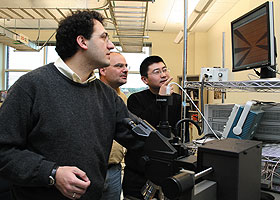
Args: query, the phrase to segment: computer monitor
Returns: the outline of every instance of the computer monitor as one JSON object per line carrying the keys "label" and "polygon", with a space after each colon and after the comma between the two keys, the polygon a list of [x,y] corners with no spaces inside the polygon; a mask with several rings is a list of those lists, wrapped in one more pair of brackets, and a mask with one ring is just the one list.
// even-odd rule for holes
{"label": "computer monitor", "polygon": [[268,1],[260,6],[231,22],[232,44],[232,72],[252,69],[261,68],[260,78],[272,78],[276,77],[276,45],[274,33],[273,6],[273,2]]}

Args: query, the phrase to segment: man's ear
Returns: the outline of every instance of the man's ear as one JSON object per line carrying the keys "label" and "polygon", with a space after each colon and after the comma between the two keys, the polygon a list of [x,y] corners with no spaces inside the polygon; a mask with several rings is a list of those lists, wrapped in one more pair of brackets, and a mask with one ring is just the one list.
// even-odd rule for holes
{"label": "man's ear", "polygon": [[147,86],[148,82],[148,78],[145,76],[141,76],[141,79]]}
{"label": "man's ear", "polygon": [[102,76],[105,76],[106,72],[106,68],[101,68],[100,67],[99,72]]}
{"label": "man's ear", "polygon": [[77,36],[76,40],[78,44],[81,48],[85,50],[88,49],[87,42],[87,40],[83,37],[85,36],[80,35],[78,36]]}

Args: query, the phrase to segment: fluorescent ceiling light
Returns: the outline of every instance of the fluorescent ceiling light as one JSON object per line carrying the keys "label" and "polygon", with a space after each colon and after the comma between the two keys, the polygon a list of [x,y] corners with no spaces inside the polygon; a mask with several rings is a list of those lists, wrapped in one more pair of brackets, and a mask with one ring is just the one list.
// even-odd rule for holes
{"label": "fluorescent ceiling light", "polygon": [[188,3],[188,16],[190,16],[190,15],[194,10],[196,6],[200,0],[189,0]]}
{"label": "fluorescent ceiling light", "polygon": [[[200,1],[200,4],[205,4],[205,0],[189,0],[188,3],[188,19],[192,14],[191,18],[193,18],[193,16],[195,12],[196,11],[194,11]],[[182,40],[184,36],[184,31],[182,30],[180,30],[176,37],[174,41],[174,43],[179,44]],[[183,19],[184,21],[184,17],[182,17]],[[183,0],[180,1],[183,2]],[[180,10],[176,11],[179,12],[179,11]],[[175,11],[174,13],[176,13]],[[192,19],[191,21],[193,21]],[[181,9],[182,11],[182,8]]]}
{"label": "fluorescent ceiling light", "polygon": [[182,30],[180,30],[176,37],[174,41],[174,43],[179,44],[182,40],[184,35],[184,31]]}
{"label": "fluorescent ceiling light", "polygon": [[[169,23],[182,24],[183,26],[184,22],[184,0],[174,0],[172,8],[170,12],[170,14],[168,18],[168,21]],[[200,0],[189,0],[188,3],[188,16],[193,12],[196,6]]]}

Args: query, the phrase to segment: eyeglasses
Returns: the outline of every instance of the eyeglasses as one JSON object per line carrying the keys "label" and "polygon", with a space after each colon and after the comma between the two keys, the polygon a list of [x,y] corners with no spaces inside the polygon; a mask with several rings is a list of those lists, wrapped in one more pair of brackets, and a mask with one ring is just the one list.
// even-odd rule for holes
{"label": "eyeglasses", "polygon": [[160,75],[161,73],[165,73],[165,74],[170,72],[170,71],[167,67],[163,67],[165,68],[162,68],[162,70],[160,69],[154,69],[151,73],[151,74],[156,75]]}
{"label": "eyeglasses", "polygon": [[110,37],[108,33],[106,32],[105,32],[100,35],[94,35],[94,34],[91,36],[98,36],[102,39],[107,42],[110,40]]}
{"label": "eyeglasses", "polygon": [[130,66],[127,65],[129,64],[118,63],[114,65],[113,66],[113,67],[121,69],[123,68],[127,68],[129,71],[130,67]]}

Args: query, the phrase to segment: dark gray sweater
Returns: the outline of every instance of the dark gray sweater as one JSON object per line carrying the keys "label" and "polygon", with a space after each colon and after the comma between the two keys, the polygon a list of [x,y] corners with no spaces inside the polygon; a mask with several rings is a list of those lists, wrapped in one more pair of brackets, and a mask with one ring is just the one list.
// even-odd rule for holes
{"label": "dark gray sweater", "polygon": [[11,88],[8,93],[7,97],[0,110],[0,176],[13,182],[13,195],[16,200],[59,200],[66,199],[56,188],[48,186],[48,177],[55,163],[61,166],[76,166],[87,173],[91,183],[85,195],[82,196],[81,200],[96,200],[100,198],[102,192],[104,179],[106,172],[108,160],[113,138],[125,147],[135,149],[140,149],[143,143],[127,130],[120,122],[124,117],[128,117],[128,112],[124,103],[112,89],[97,79],[87,84],[80,84],[72,81],[60,73],[53,64],[49,64],[26,74],[19,79]]}

